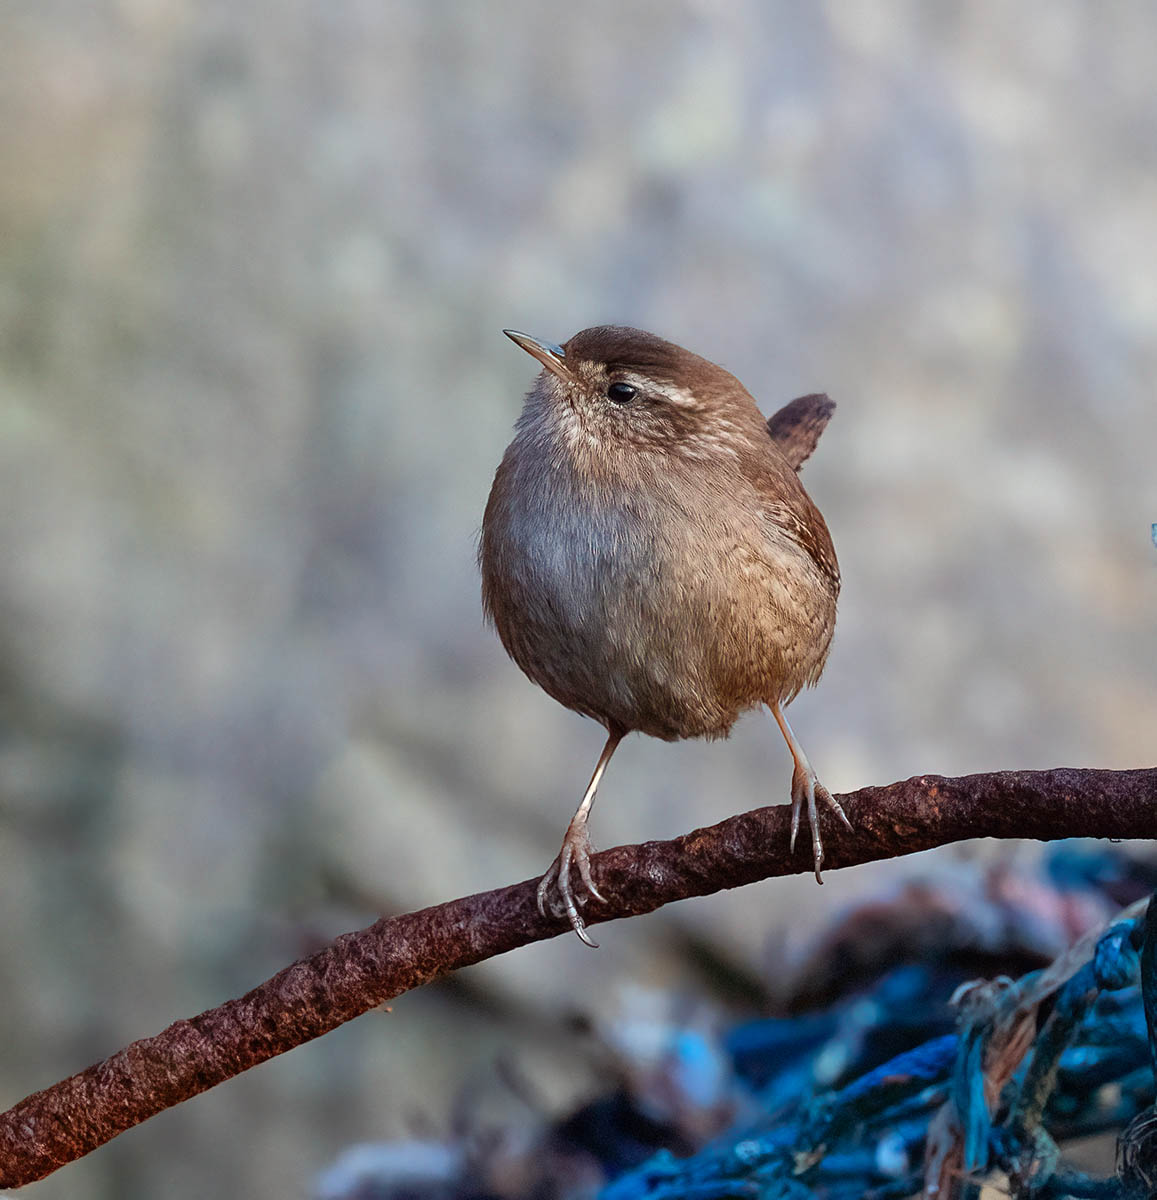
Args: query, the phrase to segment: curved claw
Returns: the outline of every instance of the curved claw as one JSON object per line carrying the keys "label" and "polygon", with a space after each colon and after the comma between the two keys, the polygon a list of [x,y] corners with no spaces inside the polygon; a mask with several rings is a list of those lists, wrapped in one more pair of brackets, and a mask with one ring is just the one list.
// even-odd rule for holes
{"label": "curved claw", "polygon": [[824,855],[818,820],[818,810],[816,796],[816,788],[819,781],[809,777],[807,791],[808,815],[812,836],[814,870],[817,883],[823,884],[821,869]]}
{"label": "curved claw", "polygon": [[811,833],[815,876],[818,883],[823,884],[821,867],[824,860],[824,852],[818,818],[818,802],[822,801],[840,820],[849,831],[853,831],[853,826],[839,803],[813,774],[797,766],[792,778],[792,809],[790,849],[793,853],[804,806],[806,805]]}
{"label": "curved claw", "polygon": [[[588,896],[602,903],[607,902],[594,884],[590,866],[591,845],[585,824],[572,824],[566,834],[559,854],[540,880],[537,891],[537,905],[541,916],[566,917],[573,930],[586,945],[597,949],[597,944],[590,938],[578,907],[587,902]],[[577,870],[583,889],[576,894],[571,878],[572,867]]]}
{"label": "curved claw", "polygon": [[806,776],[797,765],[793,773],[791,794],[792,798],[791,829],[790,835],[789,852],[794,853],[801,818],[802,802],[806,794],[807,782]]}
{"label": "curved claw", "polygon": [[782,712],[781,705],[777,702],[769,706],[791,752],[794,763],[791,794],[792,798],[790,852],[794,851],[803,806],[806,801],[812,836],[814,866],[817,882],[822,884],[821,868],[824,855],[818,819],[818,799],[833,810],[849,831],[853,827],[839,804],[820,782]]}
{"label": "curved claw", "polygon": [[589,841],[587,850],[578,856],[575,864],[578,869],[581,880],[587,892],[592,898],[600,903],[606,904],[606,898],[600,893],[593,880],[590,864]]}
{"label": "curved claw", "polygon": [[854,832],[854,828],[841,806],[823,784],[816,780],[815,789],[817,797],[825,803],[837,816],[849,832]]}
{"label": "curved claw", "polygon": [[552,880],[557,874],[557,858],[540,879],[537,891],[537,906],[540,916],[547,917],[548,913],[546,901]]}

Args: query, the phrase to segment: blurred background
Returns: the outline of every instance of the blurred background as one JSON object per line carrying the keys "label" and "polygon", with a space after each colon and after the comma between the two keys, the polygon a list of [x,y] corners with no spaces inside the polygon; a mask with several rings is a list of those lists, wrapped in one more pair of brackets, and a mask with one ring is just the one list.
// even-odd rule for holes
{"label": "blurred background", "polygon": [[[828,519],[844,573],[840,621],[824,681],[792,708],[794,728],[833,792],[920,774],[1061,766],[1153,766],[1157,724],[1157,398],[1157,95],[1152,80],[1157,8],[1133,3],[711,2],[422,4],[397,0],[6,0],[0,18],[0,1103],[6,1105],[169,1023],[237,994],[345,928],[541,872],[552,857],[602,743],[600,728],[563,710],[521,676],[481,621],[474,545],[488,488],[535,366],[499,333],[507,325],[556,341],[594,323],[648,328],[728,366],[770,412],[801,392],[827,390],[840,407],[803,479]],[[471,969],[166,1113],[36,1187],[36,1197],[300,1197],[343,1145],[439,1126],[469,1082],[509,1058],[561,1109],[593,1085],[578,1026],[643,988],[767,990],[767,967],[850,902],[929,868],[927,857],[833,874],[821,892],[806,875],[686,904],[600,932],[597,954],[568,937]],[[726,743],[669,745],[633,738],[615,757],[591,825],[599,846],[673,835],[788,796],[791,759],[769,718],[751,715]],[[977,855],[969,846],[940,852],[941,871]]]}

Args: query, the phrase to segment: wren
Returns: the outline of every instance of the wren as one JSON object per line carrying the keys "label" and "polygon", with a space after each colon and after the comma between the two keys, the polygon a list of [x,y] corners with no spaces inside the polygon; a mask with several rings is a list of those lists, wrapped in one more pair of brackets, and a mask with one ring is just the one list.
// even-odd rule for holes
{"label": "wren", "polygon": [[538,886],[538,906],[565,914],[578,936],[592,946],[580,909],[590,899],[604,903],[591,875],[588,818],[601,777],[621,739],[632,730],[665,740],[726,737],[740,713],[765,705],[774,717],[793,756],[791,847],[794,851],[802,809],[807,806],[817,881],[823,859],[816,801],[822,801],[851,829],[839,804],[821,784],[784,715],[783,708],[821,676],[833,634],[840,577],[830,531],[796,475],[835,408],[825,395],[801,397],[765,421],[749,391],[724,368],[652,334],[624,326],[584,329],[560,347],[512,330],[503,331],[543,366],[528,395],[486,505],[479,550],[484,611],[514,662],[556,701],[603,724],[608,738],[558,855]]}

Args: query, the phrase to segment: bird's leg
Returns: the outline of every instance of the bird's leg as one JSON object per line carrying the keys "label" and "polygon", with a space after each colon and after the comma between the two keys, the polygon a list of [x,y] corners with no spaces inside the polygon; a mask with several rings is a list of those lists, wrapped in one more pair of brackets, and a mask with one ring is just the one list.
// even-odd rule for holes
{"label": "bird's leg", "polygon": [[585,903],[586,896],[581,893],[576,898],[570,876],[572,867],[577,868],[583,887],[594,899],[605,903],[605,899],[598,891],[593,881],[590,865],[591,844],[587,827],[588,818],[600,780],[613,754],[624,734],[617,730],[610,733],[580,804],[568,827],[559,854],[540,881],[537,893],[537,902],[540,913],[547,916],[547,900],[552,884],[556,887],[561,906],[576,934],[589,946],[597,947],[585,930],[585,924],[578,910],[579,903]]}
{"label": "bird's leg", "polygon": [[842,808],[820,781],[786,719],[778,702],[769,706],[786,741],[794,761],[792,784],[792,809],[790,849],[794,851],[803,805],[806,799],[809,823],[811,828],[816,881],[822,884],[821,867],[823,860],[823,850],[818,821],[817,797],[833,810],[849,831],[853,828]]}

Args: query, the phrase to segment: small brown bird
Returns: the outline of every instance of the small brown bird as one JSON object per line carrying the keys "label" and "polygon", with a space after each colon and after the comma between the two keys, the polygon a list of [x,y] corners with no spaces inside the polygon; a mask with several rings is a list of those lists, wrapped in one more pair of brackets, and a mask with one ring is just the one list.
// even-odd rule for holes
{"label": "small brown bird", "polygon": [[486,509],[479,551],[484,609],[510,656],[529,677],[560,703],[603,724],[608,739],[557,857],[539,884],[538,905],[545,915],[552,885],[573,929],[591,946],[579,908],[591,897],[603,901],[592,879],[587,821],[600,779],[620,740],[632,730],[669,740],[726,736],[741,712],[766,704],[775,718],[793,756],[791,848],[807,806],[817,881],[823,857],[817,817],[817,797],[852,828],[841,808],[820,782],[781,711],[803,688],[818,682],[833,635],[840,576],[827,525],[796,477],[835,408],[825,395],[802,396],[765,422],[748,390],[726,370],[656,335],[627,327],[605,326],[583,330],[560,347],[508,329],[505,334],[542,364],[495,478]]}

